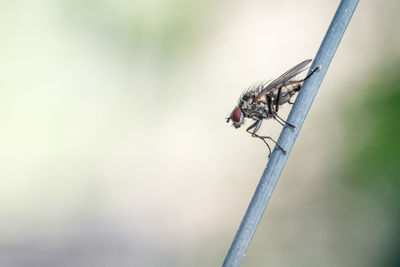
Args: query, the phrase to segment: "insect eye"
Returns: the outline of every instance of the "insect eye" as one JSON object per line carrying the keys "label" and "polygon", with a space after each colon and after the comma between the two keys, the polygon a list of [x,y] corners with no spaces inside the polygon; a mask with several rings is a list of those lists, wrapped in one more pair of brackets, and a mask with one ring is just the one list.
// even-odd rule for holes
{"label": "insect eye", "polygon": [[242,113],[239,107],[235,107],[231,114],[231,117],[232,121],[237,123],[240,122],[242,115]]}

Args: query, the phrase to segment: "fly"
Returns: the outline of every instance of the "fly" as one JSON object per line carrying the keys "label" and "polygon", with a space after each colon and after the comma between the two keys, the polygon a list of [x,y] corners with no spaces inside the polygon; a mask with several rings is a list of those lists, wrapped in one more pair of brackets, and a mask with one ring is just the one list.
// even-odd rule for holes
{"label": "fly", "polygon": [[320,67],[316,68],[308,75],[303,79],[299,80],[293,78],[305,70],[312,60],[311,59],[307,59],[292,68],[273,81],[257,83],[249,87],[240,97],[237,105],[233,110],[227,120],[227,124],[231,120],[234,127],[239,128],[244,122],[244,118],[250,118],[255,121],[245,130],[254,137],[259,138],[266,144],[269,150],[269,157],[271,153],[271,149],[266,140],[267,138],[277,145],[286,155],[286,152],[274,139],[269,136],[261,136],[256,133],[260,128],[264,119],[274,119],[283,126],[285,123],[294,128],[296,127],[287,122],[278,115],[279,106],[288,103],[293,104],[290,100],[301,88],[304,81],[311,77]]}

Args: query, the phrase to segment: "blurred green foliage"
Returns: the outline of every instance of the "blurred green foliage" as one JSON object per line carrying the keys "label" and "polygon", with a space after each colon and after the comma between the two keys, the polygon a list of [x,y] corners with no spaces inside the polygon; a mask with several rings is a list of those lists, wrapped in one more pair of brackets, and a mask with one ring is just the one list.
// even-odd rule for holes
{"label": "blurred green foliage", "polygon": [[347,167],[346,181],[352,183],[358,187],[362,187],[368,190],[376,190],[376,193],[382,192],[384,197],[389,197],[393,200],[400,197],[400,160],[399,156],[400,144],[400,61],[397,64],[381,70],[372,82],[364,88],[368,91],[365,98],[355,105],[350,111],[346,112],[350,123],[348,137],[349,143],[347,147],[352,158]]}
{"label": "blurred green foliage", "polygon": [[184,52],[189,53],[197,46],[197,42],[203,37],[206,28],[211,27],[205,23],[210,16],[210,10],[214,10],[211,6],[216,4],[211,1],[206,1],[198,2],[194,1],[174,0],[165,1],[161,0],[137,1],[129,1],[121,0],[117,1],[103,0],[98,1],[88,0],[81,1],[67,1],[63,3],[63,12],[70,22],[78,21],[79,27],[88,27],[90,32],[97,32],[105,36],[109,36],[109,40],[111,40],[122,45],[121,48],[135,55],[139,55],[145,52],[147,56],[153,56],[160,59],[170,60],[180,55]]}
{"label": "blurred green foliage", "polygon": [[375,202],[376,201],[393,226],[392,234],[387,239],[385,248],[382,248],[381,259],[378,259],[380,266],[400,266],[400,152],[400,60],[387,66],[377,70],[374,74],[368,77],[367,84],[362,85],[367,92],[364,98],[350,101],[358,103],[352,105],[345,115],[349,124],[348,131],[346,135],[348,154],[350,156],[345,165],[344,183],[360,191]]}

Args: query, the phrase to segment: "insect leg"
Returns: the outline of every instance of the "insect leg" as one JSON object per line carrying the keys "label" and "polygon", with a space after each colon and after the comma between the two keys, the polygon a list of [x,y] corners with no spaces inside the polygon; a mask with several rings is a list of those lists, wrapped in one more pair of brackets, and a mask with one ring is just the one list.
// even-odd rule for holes
{"label": "insect leg", "polygon": [[[246,131],[252,135],[252,137],[256,137],[261,139],[266,145],[269,151],[269,153],[268,157],[270,157],[271,153],[271,149],[268,143],[262,138],[256,134],[256,133],[260,127],[262,122],[262,120],[258,120],[247,128]],[[251,128],[252,129],[255,128],[253,132],[250,132]]]}
{"label": "insect leg", "polygon": [[[297,126],[290,123],[286,121],[280,117],[279,116],[278,114],[275,114],[276,117],[288,125],[293,128],[297,128]],[[275,119],[276,121],[276,118]]]}
{"label": "insect leg", "polygon": [[312,70],[313,71],[302,80],[300,81],[304,82],[305,81],[313,75],[316,71],[320,70],[321,67],[320,66],[316,67],[316,68]]}
{"label": "insect leg", "polygon": [[278,92],[277,98],[276,101],[275,112],[278,112],[279,106],[279,102],[281,94],[282,87],[279,87]]}
{"label": "insect leg", "polygon": [[255,135],[252,137],[256,137],[262,139],[264,142],[268,147],[270,151],[268,152],[270,152],[269,157],[271,153],[271,150],[269,146],[265,140],[266,139],[268,139],[272,141],[286,156],[287,152],[287,151],[280,146],[272,137],[268,136],[263,136]]}
{"label": "insect leg", "polygon": [[[260,119],[256,121],[246,129],[247,132],[251,134],[252,134],[253,137],[259,137],[256,133],[259,129],[260,128],[262,123],[262,119]],[[251,128],[252,129],[255,128],[253,131],[254,132],[250,132]]]}
{"label": "insect leg", "polygon": [[271,156],[271,149],[268,143],[262,138],[260,138],[266,145],[269,151],[268,158]]}
{"label": "insect leg", "polygon": [[269,113],[273,114],[271,113],[273,113],[272,108],[272,99],[270,95],[265,96],[267,97],[267,105]]}
{"label": "insect leg", "polygon": [[280,146],[274,139],[268,136],[257,136],[260,138],[264,140],[264,139],[268,139],[272,141],[286,156],[287,152],[287,151]]}
{"label": "insect leg", "polygon": [[255,126],[256,128],[256,125],[262,120],[258,120],[256,121],[246,129],[247,132],[251,134],[254,134],[249,131],[254,128]]}
{"label": "insect leg", "polygon": [[[320,70],[321,67],[319,66],[317,67],[316,68],[312,70],[312,72],[303,79],[299,81],[298,80],[298,85],[294,90],[294,92],[299,92],[302,87],[302,83],[312,76],[315,72]],[[288,103],[291,105],[295,104],[289,100]]]}
{"label": "insect leg", "polygon": [[[276,114],[275,113],[273,118],[282,126],[284,126],[284,123],[283,123],[277,119],[277,116],[279,115]],[[279,117],[278,116],[278,118],[279,118]]]}
{"label": "insect leg", "polygon": [[274,118],[280,125],[285,126],[285,124],[286,124],[295,129],[296,128],[297,128],[296,126],[286,121],[280,117],[279,117],[276,113]]}
{"label": "insect leg", "polygon": [[[261,128],[262,120],[258,120],[247,128],[246,131],[252,135],[252,137],[260,138],[267,146],[269,150],[269,156],[267,157],[270,157],[271,153],[271,149],[265,139],[268,139],[275,143],[275,145],[279,147],[285,155],[287,153],[272,137],[268,136],[260,136],[255,133],[259,130],[260,126]],[[252,133],[250,130],[252,129],[255,128]]]}

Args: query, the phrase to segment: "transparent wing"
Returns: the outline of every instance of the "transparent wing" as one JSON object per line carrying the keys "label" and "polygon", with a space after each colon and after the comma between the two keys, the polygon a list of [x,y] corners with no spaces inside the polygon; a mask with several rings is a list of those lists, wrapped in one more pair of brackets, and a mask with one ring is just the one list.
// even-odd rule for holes
{"label": "transparent wing", "polygon": [[261,94],[265,94],[275,88],[280,84],[282,84],[288,81],[305,70],[312,60],[313,59],[308,59],[304,61],[295,66],[286,72],[276,79],[266,85],[260,93]]}
{"label": "transparent wing", "polygon": [[269,83],[272,80],[268,80],[266,81],[259,81],[254,83],[246,89],[244,93],[243,94],[260,93],[262,89],[266,87]]}

